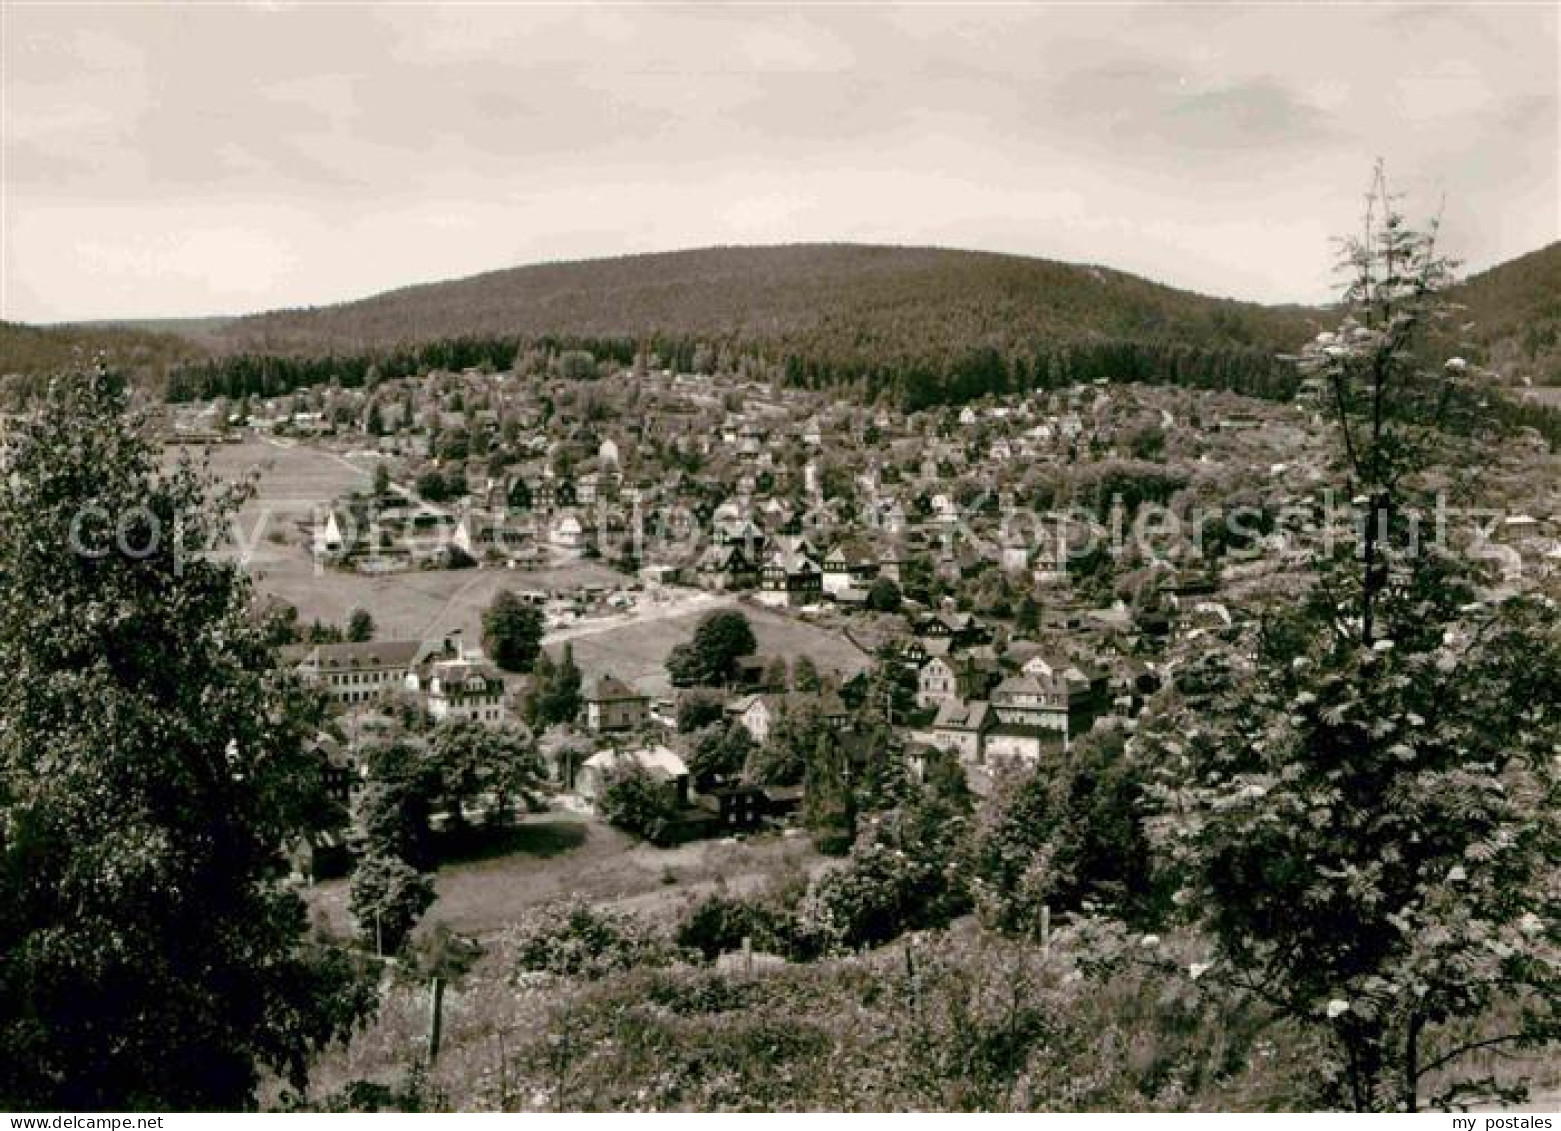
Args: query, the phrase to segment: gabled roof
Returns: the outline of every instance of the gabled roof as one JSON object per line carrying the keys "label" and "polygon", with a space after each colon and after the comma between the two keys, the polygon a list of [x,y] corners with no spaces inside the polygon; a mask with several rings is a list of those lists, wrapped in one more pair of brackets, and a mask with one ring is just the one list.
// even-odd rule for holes
{"label": "gabled roof", "polygon": [[826,557],[827,562],[842,562],[848,566],[863,567],[875,566],[879,564],[879,556],[863,541],[852,538],[838,543],[831,549]]}
{"label": "gabled roof", "polygon": [[1034,676],[1020,674],[1007,677],[993,690],[993,697],[1024,696],[1044,697],[1052,690]]}
{"label": "gabled roof", "polygon": [[584,697],[585,701],[617,701],[649,698],[633,689],[613,675],[604,673],[588,681],[585,688]]}
{"label": "gabled roof", "polygon": [[699,558],[698,569],[724,569],[746,567],[749,563],[740,546],[734,543],[721,545],[710,545]]}
{"label": "gabled roof", "polygon": [[367,668],[406,668],[412,666],[423,646],[420,641],[370,641],[359,643],[320,644],[305,646],[297,656],[296,662],[299,666],[306,664],[318,667],[321,671],[352,670]]}
{"label": "gabled roof", "polygon": [[972,700],[968,701],[948,700],[941,703],[933,726],[934,730],[979,731],[987,729],[995,719],[989,702],[985,700]]}
{"label": "gabled roof", "polygon": [[492,664],[482,659],[458,658],[436,660],[429,668],[430,679],[439,679],[443,685],[460,685],[474,678],[489,682],[499,681],[502,679]]}
{"label": "gabled roof", "polygon": [[761,702],[768,713],[773,715],[815,709],[824,717],[839,717],[850,713],[838,695],[830,691],[820,692],[756,693],[740,697],[727,704],[727,711],[736,714],[743,714]]}
{"label": "gabled roof", "polygon": [[802,553],[788,550],[778,550],[770,556],[766,563],[766,569],[780,569],[791,575],[820,572],[819,567]]}
{"label": "gabled roof", "polygon": [[597,752],[584,762],[582,766],[604,771],[610,771],[626,764],[636,765],[654,776],[669,780],[687,776],[689,771],[685,763],[675,752],[664,746],[656,745],[624,751],[605,749]]}

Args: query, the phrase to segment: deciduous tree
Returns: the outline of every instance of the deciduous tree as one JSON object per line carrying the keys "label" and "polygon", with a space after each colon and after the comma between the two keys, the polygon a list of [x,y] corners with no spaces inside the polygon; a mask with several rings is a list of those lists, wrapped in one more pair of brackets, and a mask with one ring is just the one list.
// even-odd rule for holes
{"label": "deciduous tree", "polygon": [[347,641],[358,643],[372,641],[376,630],[376,626],[373,617],[365,608],[354,608],[350,613],[345,635]]}
{"label": "deciduous tree", "polygon": [[1465,1070],[1465,1056],[1481,1049],[1538,1047],[1561,1036],[1561,925],[1557,864],[1560,859],[1561,633],[1553,601],[1493,591],[1456,544],[1439,545],[1413,522],[1412,507],[1423,503],[1428,456],[1472,463],[1480,454],[1442,429],[1467,377],[1463,364],[1427,362],[1451,270],[1428,233],[1408,227],[1378,176],[1363,237],[1344,245],[1349,276],[1343,323],[1308,346],[1303,363],[1330,387],[1347,488],[1366,524],[1359,543],[1318,555],[1310,591],[1285,593],[1255,630],[1178,660],[1177,682],[1144,721],[1141,739],[1160,768],[1157,829],[1180,882],[1180,904],[1211,940],[1203,974],[1240,987],[1292,1021],[1320,1028],[1339,1055],[1323,1074],[1334,1101],[1358,1109],[1405,1109],[1465,1102],[1491,1085]]}
{"label": "deciduous tree", "polygon": [[0,729],[0,1049],[0,1107],[51,1110],[228,1109],[250,1105],[262,1070],[279,1072],[301,1086],[312,1055],[361,1017],[370,1000],[344,957],[308,936],[304,906],[279,880],[279,847],[323,813],[323,761],[301,741],[313,724],[250,610],[250,588],[235,566],[200,552],[223,533],[243,491],[220,488],[188,461],[168,470],[115,381],[102,373],[56,380],[36,417],[17,427],[7,473],[0,479]]}
{"label": "deciduous tree", "polygon": [[505,589],[498,592],[483,616],[483,644],[486,652],[501,669],[513,672],[530,672],[540,651],[544,628],[541,610],[524,602],[512,591]]}

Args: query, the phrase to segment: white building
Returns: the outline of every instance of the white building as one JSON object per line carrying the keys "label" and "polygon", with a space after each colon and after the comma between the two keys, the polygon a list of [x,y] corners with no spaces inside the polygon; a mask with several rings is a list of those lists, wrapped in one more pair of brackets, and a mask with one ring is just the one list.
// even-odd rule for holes
{"label": "white building", "polygon": [[485,659],[465,656],[438,660],[429,665],[422,681],[429,714],[438,721],[475,721],[490,725],[497,725],[507,721],[507,710],[504,704],[504,682],[496,669]]}

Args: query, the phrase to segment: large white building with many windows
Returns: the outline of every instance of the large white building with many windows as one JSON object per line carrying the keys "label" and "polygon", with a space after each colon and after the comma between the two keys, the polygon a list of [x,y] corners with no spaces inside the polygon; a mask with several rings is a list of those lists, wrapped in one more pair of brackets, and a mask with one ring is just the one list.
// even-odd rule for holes
{"label": "large white building with many windows", "polygon": [[413,641],[380,641],[292,646],[284,651],[284,658],[305,682],[322,689],[333,704],[350,712],[370,708],[388,693],[403,691],[419,696],[434,720],[477,721],[495,726],[508,721],[504,681],[497,669],[478,652],[467,652],[455,638],[436,644]]}
{"label": "large white building with many windows", "polygon": [[283,653],[304,681],[321,688],[333,703],[346,707],[366,705],[378,699],[384,692],[398,690],[404,686],[423,648],[419,641],[370,641],[359,643],[343,643],[294,646]]}

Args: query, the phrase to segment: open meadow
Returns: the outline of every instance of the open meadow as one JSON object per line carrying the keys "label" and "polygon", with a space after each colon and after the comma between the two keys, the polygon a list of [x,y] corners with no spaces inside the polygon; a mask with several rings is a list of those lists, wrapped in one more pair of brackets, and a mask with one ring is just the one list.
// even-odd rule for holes
{"label": "open meadow", "polygon": [[[229,482],[257,476],[257,492],[239,514],[234,535],[258,589],[296,606],[301,622],[343,623],[353,608],[366,608],[373,614],[382,638],[428,638],[461,630],[468,641],[480,638],[480,615],[501,588],[571,589],[580,585],[618,585],[629,579],[600,564],[583,561],[555,567],[523,571],[487,568],[460,571],[412,570],[377,577],[316,566],[307,546],[312,519],[343,494],[371,487],[373,455],[343,455],[325,448],[287,440],[256,438],[191,452],[199,460],[208,450],[211,472]],[[180,449],[169,449],[169,461]]]}
{"label": "open meadow", "polygon": [[672,689],[665,668],[666,657],[675,646],[691,638],[701,618],[717,608],[741,608],[752,624],[760,654],[787,657],[809,656],[821,672],[833,671],[846,679],[869,666],[871,658],[844,637],[801,618],[733,598],[702,595],[691,611],[650,620],[624,619],[619,625],[606,622],[578,631],[565,629],[556,639],[570,639],[576,661],[586,675],[609,671],[649,696],[668,696]]}
{"label": "open meadow", "polygon": [[[426,933],[441,924],[465,936],[488,937],[524,920],[528,911],[548,902],[574,899],[636,912],[660,913],[717,890],[743,895],[785,875],[816,871],[825,864],[806,838],[767,836],[747,839],[698,841],[663,849],[638,840],[592,816],[564,809],[529,816],[496,836],[483,854],[442,864],[435,879],[437,898],[418,928]],[[345,935],[353,928],[347,909],[348,883],[345,879],[320,882],[307,895],[313,917],[336,934]]]}

